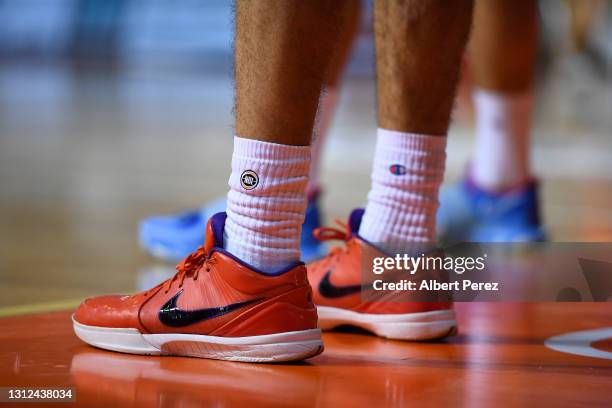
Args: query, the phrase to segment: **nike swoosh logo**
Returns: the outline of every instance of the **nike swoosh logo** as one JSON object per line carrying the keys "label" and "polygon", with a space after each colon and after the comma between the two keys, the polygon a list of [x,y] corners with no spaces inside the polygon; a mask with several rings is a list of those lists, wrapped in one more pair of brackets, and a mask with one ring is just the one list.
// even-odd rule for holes
{"label": "nike swoosh logo", "polygon": [[176,327],[182,327],[194,324],[204,320],[212,319],[230,313],[246,306],[262,300],[262,298],[259,298],[218,307],[192,310],[182,310],[177,305],[177,301],[184,290],[180,290],[160,308],[158,316],[160,321],[167,326]]}
{"label": "nike swoosh logo", "polygon": [[331,271],[328,271],[324,276],[320,282],[318,288],[319,292],[323,297],[330,298],[337,298],[347,296],[361,291],[362,287],[361,284],[354,285],[340,286],[336,286],[330,282]]}

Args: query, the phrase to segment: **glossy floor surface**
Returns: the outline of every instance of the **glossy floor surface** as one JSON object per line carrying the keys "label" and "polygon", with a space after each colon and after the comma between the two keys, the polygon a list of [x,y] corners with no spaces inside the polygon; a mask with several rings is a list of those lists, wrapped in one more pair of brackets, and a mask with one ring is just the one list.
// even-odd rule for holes
{"label": "glossy floor surface", "polygon": [[346,332],[325,333],[324,338],[326,348],[323,354],[304,363],[284,365],[238,363],[176,357],[141,357],[95,349],[82,343],[72,332],[69,312],[24,315],[0,320],[0,385],[74,387],[76,391],[76,403],[62,406],[97,407],[113,407],[280,406],[329,407],[348,406],[513,406],[609,406],[612,401],[612,337],[598,340],[592,348],[606,353],[608,359],[579,356],[552,350],[543,344],[547,338],[567,332],[612,326],[610,304],[562,304],[558,303],[506,304],[460,304],[458,308],[460,335],[439,342],[413,343],[385,340],[364,333]]}

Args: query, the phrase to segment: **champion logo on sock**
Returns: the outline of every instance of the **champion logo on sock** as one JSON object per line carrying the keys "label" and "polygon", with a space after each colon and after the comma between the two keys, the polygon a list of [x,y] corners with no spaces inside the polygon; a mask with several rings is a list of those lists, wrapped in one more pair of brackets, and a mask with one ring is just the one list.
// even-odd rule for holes
{"label": "champion logo on sock", "polygon": [[246,170],[241,174],[240,178],[241,186],[246,190],[251,190],[255,188],[258,184],[259,182],[258,174],[251,170]]}
{"label": "champion logo on sock", "polygon": [[407,170],[406,167],[400,164],[394,164],[389,167],[390,173],[396,175],[402,175],[406,174]]}

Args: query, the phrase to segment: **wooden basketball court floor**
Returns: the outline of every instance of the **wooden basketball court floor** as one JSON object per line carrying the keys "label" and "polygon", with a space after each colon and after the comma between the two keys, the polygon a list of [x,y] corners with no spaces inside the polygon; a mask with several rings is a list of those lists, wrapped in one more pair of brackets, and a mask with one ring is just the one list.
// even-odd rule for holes
{"label": "wooden basketball court floor", "polygon": [[[407,406],[411,405],[504,406],[612,406],[612,309],[609,303],[458,304],[459,335],[439,342],[405,343],[347,331],[324,334],[325,353],[305,363],[286,365],[257,365],[172,357],[139,357],[98,350],[81,343],[72,332],[70,312],[85,296],[107,293],[127,293],[159,282],[167,273],[144,268],[154,262],[137,247],[137,222],[144,216],[192,207],[226,192],[231,148],[231,82],[228,74],[204,75],[139,72],[82,75],[60,66],[6,66],[0,67],[0,308],[0,386],[70,386],[76,389],[77,402],[58,406],[106,407],[279,406]],[[612,242],[612,147],[609,135],[609,83],[567,81],[555,76],[543,90],[534,137],[534,168],[542,180],[543,215],[553,241]],[[323,202],[328,218],[343,217],[367,196],[375,124],[374,87],[370,78],[348,78],[324,160],[325,192]],[[457,123],[449,134],[448,181],[459,178],[470,152],[471,128]],[[599,329],[588,342],[571,338],[559,344],[592,356],[570,354],[544,345],[551,336]],[[579,84],[581,99],[570,97]]]}
{"label": "wooden basketball court floor", "polygon": [[95,349],[79,341],[71,330],[70,311],[13,316],[0,320],[0,386],[75,387],[76,401],[62,406],[115,407],[281,406],[502,406],[609,406],[612,402],[612,329],[608,329],[608,337],[591,344],[591,349],[600,351],[604,358],[587,357],[556,351],[544,345],[546,338],[568,332],[612,327],[609,304],[526,303],[522,304],[481,303],[458,305],[460,331],[457,336],[438,342],[412,343],[380,339],[369,334],[344,331],[324,334],[325,352],[303,364],[250,364],[177,357],[142,357]]}

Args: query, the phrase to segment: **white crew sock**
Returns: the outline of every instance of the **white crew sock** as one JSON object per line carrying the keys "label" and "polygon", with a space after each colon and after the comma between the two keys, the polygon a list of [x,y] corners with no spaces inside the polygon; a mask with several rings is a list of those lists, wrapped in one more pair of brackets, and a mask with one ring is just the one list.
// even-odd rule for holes
{"label": "white crew sock", "polygon": [[476,112],[476,135],[474,156],[471,165],[471,176],[476,184],[486,190],[495,191],[505,190],[525,183],[530,178],[529,163],[529,143],[531,127],[533,103],[533,96],[531,91],[519,94],[498,93],[479,89],[474,92],[473,96]]}
{"label": "white crew sock", "polygon": [[300,259],[300,234],[307,202],[306,191],[311,153],[310,146],[291,146],[236,137],[234,139],[234,146],[227,204],[227,219],[225,224],[224,237],[225,249],[247,263],[267,272],[272,272]]}
{"label": "white crew sock", "polygon": [[390,252],[413,254],[427,249],[435,240],[435,221],[438,204],[438,189],[444,177],[446,137],[415,134],[379,129],[377,137],[372,176],[372,185],[364,215],[359,230],[360,236]]}
{"label": "white crew sock", "polygon": [[313,195],[320,191],[320,174],[323,150],[324,143],[336,110],[338,99],[338,93],[336,88],[331,87],[324,90],[318,108],[312,145],[312,153],[311,162],[307,192],[309,196]]}

